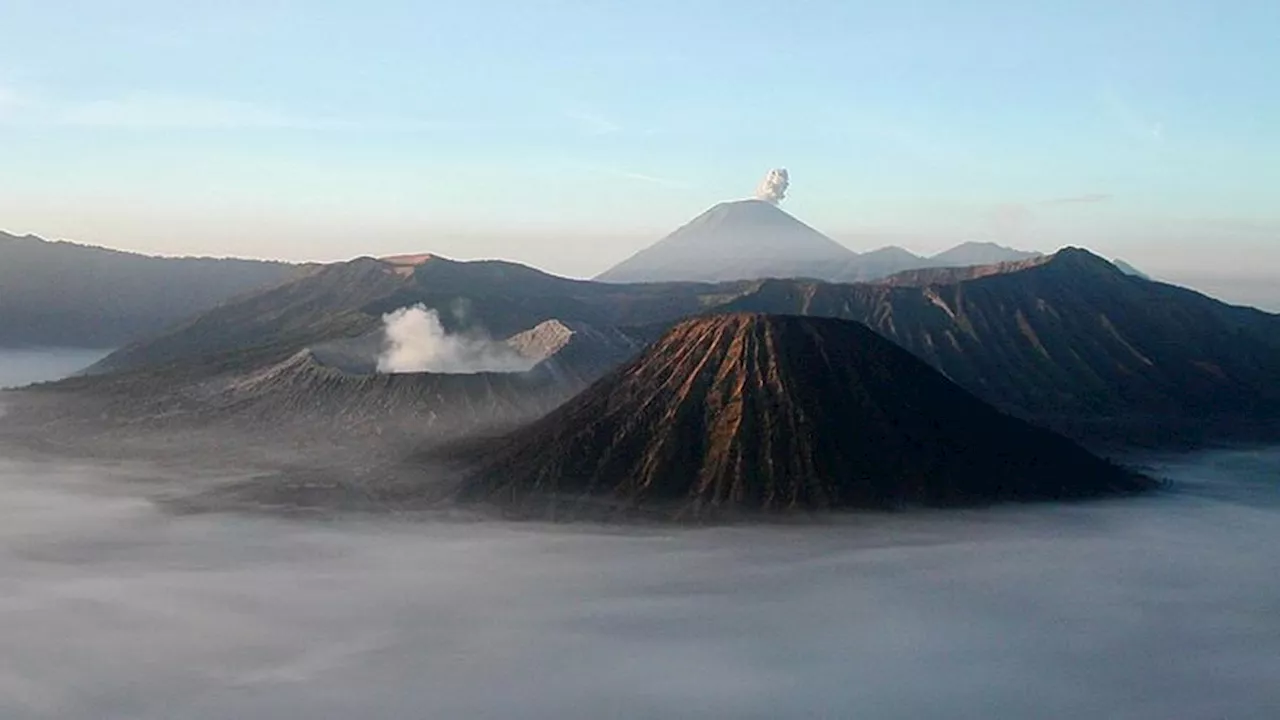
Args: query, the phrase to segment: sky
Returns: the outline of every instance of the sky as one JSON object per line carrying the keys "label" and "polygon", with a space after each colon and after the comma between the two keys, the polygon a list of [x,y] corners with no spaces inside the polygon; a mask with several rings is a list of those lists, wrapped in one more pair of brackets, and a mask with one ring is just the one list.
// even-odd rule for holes
{"label": "sky", "polygon": [[592,276],[646,246],[716,202],[748,196],[769,167],[791,170],[788,211],[860,252],[891,243],[930,253],[964,240],[989,240],[1039,251],[1080,244],[1162,276],[1268,280],[1280,270],[1280,3],[1161,1],[918,2],[649,0],[645,2],[322,0],[2,0],[0,9],[0,229],[146,252],[320,260],[424,251],[460,258],[502,257],[567,275]]}

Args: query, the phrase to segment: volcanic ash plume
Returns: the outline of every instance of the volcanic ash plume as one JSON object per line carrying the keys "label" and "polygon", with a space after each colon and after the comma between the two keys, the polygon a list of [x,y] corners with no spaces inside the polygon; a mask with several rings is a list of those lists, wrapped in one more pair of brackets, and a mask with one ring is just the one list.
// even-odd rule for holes
{"label": "volcanic ash plume", "polygon": [[776,205],[785,198],[785,194],[789,186],[789,174],[785,168],[776,168],[770,170],[757,188],[756,198]]}
{"label": "volcanic ash plume", "polygon": [[378,362],[378,371],[385,373],[407,373],[426,372],[460,374],[484,372],[520,372],[529,370],[533,362],[517,353],[509,346],[486,337],[449,334],[444,328],[436,311],[420,304],[410,307],[406,307],[384,315],[385,346]]}

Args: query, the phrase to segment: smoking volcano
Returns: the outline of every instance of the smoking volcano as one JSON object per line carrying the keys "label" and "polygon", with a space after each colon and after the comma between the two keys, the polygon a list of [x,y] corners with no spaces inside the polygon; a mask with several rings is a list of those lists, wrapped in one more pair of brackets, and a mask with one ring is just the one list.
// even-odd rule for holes
{"label": "smoking volcano", "polygon": [[349,436],[387,435],[394,427],[421,440],[470,431],[489,425],[526,421],[543,414],[637,352],[642,343],[613,328],[597,329],[585,324],[551,320],[499,342],[479,334],[463,335],[443,332],[433,314],[417,307],[386,314],[384,332],[306,349],[284,361],[230,381],[212,404],[200,408],[204,416],[216,415],[237,423],[256,421],[276,428],[299,424]]}
{"label": "smoking volcano", "polygon": [[1069,440],[998,412],[859,322],[806,317],[735,314],[684,321],[637,358],[546,417],[490,445],[470,450],[482,459],[462,486],[463,499],[493,501],[531,514],[599,505],[614,507],[658,506],[682,514],[716,509],[887,508],[909,504],[956,505],[1015,500],[1073,498],[1142,488],[1145,480],[1092,455]]}
{"label": "smoking volcano", "polygon": [[789,176],[785,169],[774,169],[766,176],[753,199],[719,203],[657,243],[602,274],[596,279],[608,282],[723,281],[772,277],[804,277],[827,278],[856,260],[855,253],[777,207],[789,187]]}

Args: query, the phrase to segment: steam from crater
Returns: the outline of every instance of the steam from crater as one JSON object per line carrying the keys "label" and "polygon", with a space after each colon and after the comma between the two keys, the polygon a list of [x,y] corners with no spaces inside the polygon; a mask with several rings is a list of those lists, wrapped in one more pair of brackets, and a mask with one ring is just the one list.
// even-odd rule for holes
{"label": "steam from crater", "polygon": [[535,361],[521,355],[511,346],[482,335],[450,334],[444,328],[436,311],[419,304],[396,310],[383,316],[385,337],[383,350],[378,359],[377,370],[384,373],[408,373],[425,372],[459,374],[468,374],[486,372],[521,372],[529,370]]}
{"label": "steam from crater", "polygon": [[784,199],[789,185],[789,174],[785,168],[776,168],[769,171],[756,190],[757,199],[776,205]]}

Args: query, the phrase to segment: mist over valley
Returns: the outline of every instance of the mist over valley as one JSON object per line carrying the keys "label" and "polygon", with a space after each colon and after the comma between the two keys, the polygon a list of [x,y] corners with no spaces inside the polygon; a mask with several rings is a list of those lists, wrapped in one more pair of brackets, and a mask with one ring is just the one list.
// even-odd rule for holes
{"label": "mist over valley", "polygon": [[832,518],[818,524],[672,529],[357,517],[322,522],[257,515],[173,515],[149,501],[179,485],[220,480],[172,466],[0,460],[0,568],[6,590],[0,603],[0,713],[9,718],[111,719],[352,717],[655,717],[763,718],[850,714],[865,718],[1018,716],[1247,717],[1280,701],[1274,681],[1280,670],[1280,622],[1274,605],[1280,573],[1272,541],[1280,529],[1280,451],[1222,451],[1149,460],[1151,469],[1175,482],[1167,492],[1141,498],[1079,504]]}

